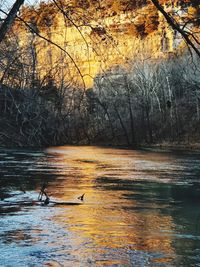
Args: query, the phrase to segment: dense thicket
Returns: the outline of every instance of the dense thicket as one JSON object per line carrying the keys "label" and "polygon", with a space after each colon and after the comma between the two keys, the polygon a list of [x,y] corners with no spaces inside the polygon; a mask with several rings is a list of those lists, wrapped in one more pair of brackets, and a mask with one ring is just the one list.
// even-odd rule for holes
{"label": "dense thicket", "polygon": [[[0,125],[0,139],[1,145],[32,146],[40,146],[64,144],[87,144],[91,143],[112,144],[120,144],[132,146],[147,143],[156,143],[164,141],[191,142],[198,141],[200,136],[200,71],[198,59],[192,59],[188,55],[181,58],[172,60],[133,62],[128,69],[120,67],[111,70],[96,78],[94,87],[86,91],[65,84],[61,81],[56,83],[52,77],[48,77],[45,82],[29,83],[22,89],[16,81],[17,77],[12,73],[7,75],[7,86],[2,85],[0,91],[0,108],[1,112]],[[9,82],[15,84],[15,86],[9,86]]]}
{"label": "dense thicket", "polygon": [[163,60],[159,62],[143,62],[133,63],[130,70],[119,69],[97,79],[95,88],[91,93],[93,96],[93,104],[95,103],[91,119],[94,125],[94,118],[97,125],[101,125],[101,131],[103,128],[103,135],[99,133],[99,139],[103,136],[107,136],[107,140],[115,140],[118,142],[132,145],[137,144],[167,141],[190,142],[198,141],[200,126],[199,124],[200,116],[199,110],[200,106],[200,70],[194,62],[187,60],[187,57],[171,60]]}

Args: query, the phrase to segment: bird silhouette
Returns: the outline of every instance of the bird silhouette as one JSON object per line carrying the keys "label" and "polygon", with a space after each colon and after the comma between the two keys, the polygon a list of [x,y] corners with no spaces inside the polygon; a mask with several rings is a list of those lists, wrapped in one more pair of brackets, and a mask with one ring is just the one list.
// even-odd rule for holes
{"label": "bird silhouette", "polygon": [[85,193],[77,198],[82,201],[84,200],[84,197]]}

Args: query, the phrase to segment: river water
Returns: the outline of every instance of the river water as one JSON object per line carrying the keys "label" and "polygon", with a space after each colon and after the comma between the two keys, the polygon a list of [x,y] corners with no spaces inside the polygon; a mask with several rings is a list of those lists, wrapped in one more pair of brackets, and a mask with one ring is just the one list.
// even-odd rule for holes
{"label": "river water", "polygon": [[[42,150],[6,149],[0,149],[0,203],[0,266],[19,267],[35,266],[39,267],[46,266],[82,266],[134,266],[138,267],[153,266],[200,266],[200,154],[196,153],[165,150],[132,150],[86,146],[80,147],[64,146],[50,148]],[[74,206],[66,205],[61,206],[19,205],[11,205],[15,202],[31,200],[37,200],[38,195],[41,185],[44,181],[48,181],[47,189],[51,200],[58,201],[73,201],[78,202],[77,197],[85,193],[83,205]]]}

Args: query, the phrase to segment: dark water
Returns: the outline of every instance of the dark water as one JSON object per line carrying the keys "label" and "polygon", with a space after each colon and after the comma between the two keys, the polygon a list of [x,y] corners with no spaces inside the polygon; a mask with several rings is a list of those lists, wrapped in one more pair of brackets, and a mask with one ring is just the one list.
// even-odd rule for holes
{"label": "dark water", "polygon": [[[20,267],[29,266],[129,266],[200,266],[200,154],[169,151],[158,151],[147,150],[135,151],[120,149],[93,147],[69,147],[65,146],[36,151],[24,150],[0,150],[0,196],[6,200],[0,201],[0,266]],[[63,201],[77,201],[78,196],[85,192],[85,200],[82,206],[41,206],[5,205],[7,201],[11,203],[24,200],[36,200],[41,184],[44,180],[49,181],[48,190],[52,200]],[[21,190],[26,189],[25,195]]]}

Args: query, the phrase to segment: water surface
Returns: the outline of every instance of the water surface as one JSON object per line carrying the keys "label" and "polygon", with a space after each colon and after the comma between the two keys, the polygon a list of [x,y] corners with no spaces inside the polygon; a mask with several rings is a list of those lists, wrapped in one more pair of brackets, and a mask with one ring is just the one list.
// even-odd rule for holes
{"label": "water surface", "polygon": [[[0,200],[0,266],[38,266],[142,266],[200,266],[200,154],[196,153],[165,150],[141,150],[135,151],[122,149],[95,147],[56,147],[43,150],[5,149],[0,149],[0,197],[5,200]],[[85,199],[83,204],[78,206],[40,206],[36,205],[28,206],[18,205],[12,206],[12,202],[32,200],[36,200],[43,181],[48,181],[48,191],[52,200],[61,201],[78,201],[77,197],[85,192]],[[4,205],[9,201],[10,205]]]}

